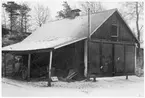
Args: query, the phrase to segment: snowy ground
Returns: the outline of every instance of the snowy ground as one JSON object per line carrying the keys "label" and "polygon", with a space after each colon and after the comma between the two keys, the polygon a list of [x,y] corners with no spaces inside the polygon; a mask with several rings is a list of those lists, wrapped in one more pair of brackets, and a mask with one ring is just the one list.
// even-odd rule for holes
{"label": "snowy ground", "polygon": [[32,82],[20,81],[12,79],[3,78],[2,81],[2,96],[7,97],[7,96],[16,97],[16,96],[19,97],[33,96],[34,97],[39,96],[37,97],[46,96],[44,97],[51,96],[61,96],[61,97],[65,96],[70,97],[81,96],[89,96],[98,97],[96,96],[103,97],[143,97],[144,95],[144,79],[143,77],[129,76],[129,79],[127,80],[126,81],[125,76],[119,76],[117,77],[109,77],[97,78],[97,82],[93,82],[89,81],[89,82],[84,81],[67,83],[68,82],[52,82],[52,87],[46,87],[47,83],[48,82],[42,81],[34,81]]}

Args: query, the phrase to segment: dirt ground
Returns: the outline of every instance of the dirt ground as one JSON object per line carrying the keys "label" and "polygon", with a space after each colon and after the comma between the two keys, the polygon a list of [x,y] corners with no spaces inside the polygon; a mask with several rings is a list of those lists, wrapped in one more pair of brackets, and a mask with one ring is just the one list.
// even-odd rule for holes
{"label": "dirt ground", "polygon": [[86,96],[99,97],[144,97],[144,77],[129,76],[129,79],[127,80],[126,81],[125,76],[120,76],[116,77],[108,77],[96,78],[97,81],[95,82],[90,81],[88,82],[84,81],[70,82],[70,83],[58,81],[59,82],[52,82],[52,87],[47,87],[47,82],[45,81],[29,81],[31,82],[17,80],[5,78],[2,78],[2,96],[5,97],[27,97],[25,96],[32,97],[45,97],[49,96],[60,97],[66,96],[67,97],[73,97],[77,96],[77,97],[81,96],[81,97],[83,96],[88,97]]}

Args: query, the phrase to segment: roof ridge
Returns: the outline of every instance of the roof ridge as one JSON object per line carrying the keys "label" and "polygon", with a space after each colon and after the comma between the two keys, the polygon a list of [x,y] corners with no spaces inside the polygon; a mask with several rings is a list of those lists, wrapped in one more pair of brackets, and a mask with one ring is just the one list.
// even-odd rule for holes
{"label": "roof ridge", "polygon": [[[119,9],[115,8],[114,9],[110,9],[102,11],[97,12],[90,14],[92,15],[105,12],[113,10],[115,10],[115,11]],[[58,19],[50,21],[48,23],[55,22],[55,21],[59,21],[68,19],[69,18],[64,18],[62,19]],[[87,14],[83,14],[85,15],[76,16],[78,17],[87,16]],[[46,24],[47,24],[47,23],[46,23]]]}
{"label": "roof ridge", "polygon": [[94,14],[105,12],[113,10],[115,10],[115,11],[119,9],[115,8],[112,8],[114,9],[111,9],[100,11],[93,13]]}

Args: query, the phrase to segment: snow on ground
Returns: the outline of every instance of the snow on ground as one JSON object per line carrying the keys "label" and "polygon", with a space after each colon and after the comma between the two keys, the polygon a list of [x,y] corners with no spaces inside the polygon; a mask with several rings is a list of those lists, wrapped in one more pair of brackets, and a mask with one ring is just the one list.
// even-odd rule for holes
{"label": "snow on ground", "polygon": [[2,96],[7,97],[7,96],[16,97],[16,96],[20,97],[32,96],[34,97],[39,96],[37,97],[46,96],[44,97],[51,96],[69,96],[73,97],[78,96],[89,96],[98,97],[96,96],[103,97],[117,97],[115,96],[122,97],[143,97],[144,95],[144,79],[143,77],[129,76],[129,79],[127,80],[126,81],[125,76],[120,76],[116,77],[108,77],[96,78],[97,80],[97,82],[88,81],[90,82],[83,81],[71,82],[70,83],[64,82],[58,81],[60,82],[52,82],[52,87],[47,87],[47,82],[45,81],[30,81],[30,82],[14,80],[14,79],[3,78],[2,81]]}

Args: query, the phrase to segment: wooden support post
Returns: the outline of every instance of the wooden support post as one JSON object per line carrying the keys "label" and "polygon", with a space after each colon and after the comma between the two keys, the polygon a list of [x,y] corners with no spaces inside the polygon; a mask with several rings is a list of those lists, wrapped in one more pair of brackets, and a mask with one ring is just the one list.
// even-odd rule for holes
{"label": "wooden support post", "polygon": [[50,52],[49,65],[48,69],[47,67],[48,75],[48,86],[51,87],[51,72],[52,60],[52,49]]}
{"label": "wooden support post", "polygon": [[128,79],[128,75],[126,62],[126,48],[124,44],[124,61],[125,71],[126,79]]}
{"label": "wooden support post", "polygon": [[87,52],[86,50],[87,54],[87,58],[86,56],[87,60],[86,64],[87,62],[87,80],[89,80],[89,62],[90,64],[89,59],[89,43],[90,39],[91,27],[91,23],[90,12],[90,8],[88,8],[88,34],[87,38],[88,36],[87,41]]}
{"label": "wooden support post", "polygon": [[84,72],[84,76],[87,77],[87,81],[89,77],[89,72],[88,74],[89,68],[88,70],[89,60],[88,62],[89,58],[88,60],[89,56],[88,58],[89,54],[89,41],[90,37],[91,27],[90,14],[90,8],[88,8],[88,33],[87,40],[85,40],[84,49],[84,63],[85,67]]}
{"label": "wooden support post", "polygon": [[84,68],[85,66],[84,71],[84,76],[87,77],[87,76],[88,72],[87,74],[88,70],[88,55],[87,50],[88,52],[87,44],[87,40],[85,40],[84,45]]}
{"label": "wooden support post", "polygon": [[14,77],[15,71],[15,54],[13,58],[12,69],[13,75]]}
{"label": "wooden support post", "polygon": [[99,51],[100,55],[99,53],[100,57],[100,70],[101,68],[100,72],[101,70],[101,74],[103,77],[102,65],[103,67],[102,60],[102,48],[103,44],[102,41],[99,45]]}
{"label": "wooden support post", "polygon": [[112,44],[112,64],[113,66],[112,71],[112,75],[115,76],[115,44]]}
{"label": "wooden support post", "polygon": [[134,64],[135,62],[135,68],[134,66],[135,70],[134,68],[134,74],[137,66],[136,59],[137,61],[136,53],[137,55],[136,48],[136,43],[135,45],[135,52],[134,50],[135,54],[135,57],[134,55],[135,59],[134,62],[135,60]]}
{"label": "wooden support post", "polygon": [[30,72],[31,60],[31,54],[28,54],[28,72],[27,70],[28,74],[27,79],[29,82],[30,78]]}
{"label": "wooden support post", "polygon": [[4,53],[4,58],[3,56],[4,60],[3,58],[4,61],[3,70],[3,76],[6,77],[6,53]]}

